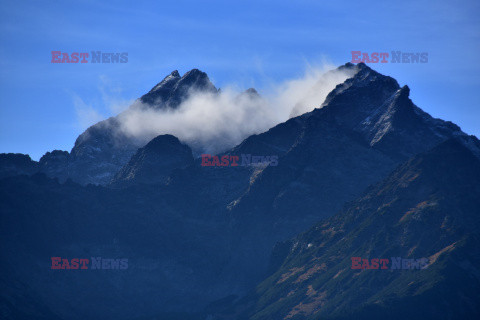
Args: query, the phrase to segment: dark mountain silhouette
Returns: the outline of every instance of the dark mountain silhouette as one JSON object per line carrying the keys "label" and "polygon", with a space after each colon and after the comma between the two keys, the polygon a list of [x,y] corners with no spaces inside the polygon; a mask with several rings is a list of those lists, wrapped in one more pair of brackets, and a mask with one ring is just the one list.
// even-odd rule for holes
{"label": "dark mountain silhouette", "polygon": [[[225,261],[229,258],[228,225],[226,219],[211,210],[211,205],[200,197],[191,197],[184,192],[173,191],[157,186],[144,185],[120,189],[113,189],[97,186],[82,186],[69,181],[63,184],[42,174],[0,178],[0,210],[1,214],[0,235],[0,276],[6,298],[0,302],[6,314],[20,314],[26,304],[34,297],[40,308],[50,311],[64,319],[116,317],[126,319],[162,312],[191,312],[200,310],[211,301],[221,298],[235,290],[235,284],[228,285],[229,280],[219,278],[225,267]],[[51,270],[51,257],[80,258],[102,257],[115,259],[128,258],[128,270]],[[14,289],[21,284],[29,287],[28,291]],[[32,314],[45,314],[41,310],[33,308]]]}
{"label": "dark mountain silhouette", "polygon": [[7,154],[0,154],[0,178],[22,174],[29,175],[36,173],[39,169],[38,163],[32,160],[29,155],[9,153]]}
{"label": "dark mountain silhouette", "polygon": [[153,139],[144,147],[139,149],[132,157],[128,164],[119,171],[112,180],[111,185],[116,186],[123,186],[127,185],[134,180],[136,184],[143,183],[158,184],[166,181],[166,180],[173,170],[193,165],[194,161],[191,149],[187,145],[183,144],[175,137],[171,135],[162,135]]}

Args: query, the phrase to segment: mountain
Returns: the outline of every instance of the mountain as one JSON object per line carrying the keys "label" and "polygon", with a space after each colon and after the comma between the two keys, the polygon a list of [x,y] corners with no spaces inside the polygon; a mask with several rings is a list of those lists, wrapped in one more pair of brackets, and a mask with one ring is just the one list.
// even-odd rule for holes
{"label": "mountain", "polygon": [[229,217],[231,226],[231,249],[237,253],[231,256],[221,276],[243,285],[243,290],[257,282],[267,269],[269,252],[276,242],[290,238],[322,219],[329,217],[342,208],[344,203],[355,199],[370,185],[381,181],[397,166],[410,157],[455,136],[466,141],[471,141],[456,125],[430,116],[414,105],[409,98],[409,87],[400,87],[393,78],[382,75],[362,64],[357,65],[347,64],[341,68],[351,68],[354,76],[338,86],[327,97],[321,108],[279,124],[265,133],[251,136],[234,148],[221,155],[236,156],[249,155],[278,156],[278,165],[262,167],[205,167],[200,165],[200,158],[195,164],[176,171],[169,176],[168,190],[186,193],[187,198],[199,196],[211,203],[213,212]]}
{"label": "mountain", "polygon": [[[271,276],[260,284],[255,291],[236,308],[232,309],[226,319],[385,319],[478,319],[480,312],[480,274],[478,268],[480,264],[480,251],[478,245],[480,238],[480,160],[457,139],[449,139],[427,152],[414,157],[397,168],[383,181],[369,188],[363,196],[348,204],[337,214],[291,240],[278,245],[273,255],[275,270]],[[352,256],[364,259],[387,258],[392,264],[395,257],[406,259],[429,259],[424,269],[396,270],[389,265],[387,270],[376,269],[352,270]]]}
{"label": "mountain", "polygon": [[409,98],[409,87],[400,88],[394,79],[380,74],[362,64],[355,66],[348,64],[344,67],[358,69],[356,75],[336,87],[328,96],[322,107],[304,115],[291,119],[260,135],[251,136],[230,153],[274,154],[279,156],[279,166],[266,168],[250,187],[248,192],[235,201],[234,211],[253,202],[263,212],[274,210],[273,215],[288,215],[288,212],[314,212],[316,217],[325,217],[338,210],[343,203],[356,197],[369,185],[381,179],[398,164],[415,154],[424,151],[451,137],[465,135],[457,126],[449,122],[433,118],[415,106]]}
{"label": "mountain", "polygon": [[382,180],[398,165],[415,154],[423,152],[448,139],[455,137],[467,139],[466,135],[454,124],[434,118],[422,111],[408,98],[409,90],[405,85],[402,89],[393,78],[380,74],[363,64],[355,65],[347,64],[343,67],[356,69],[355,75],[336,87],[327,97],[322,107],[278,125],[264,133],[247,138],[243,143],[231,150],[228,154],[278,155],[278,165],[258,169],[251,178],[243,193],[228,204],[226,212],[231,217],[236,235],[239,239],[250,238],[250,242],[238,241],[236,250],[239,254],[232,258],[231,266],[243,265],[250,280],[259,277],[259,267],[265,271],[268,263],[268,254],[275,243],[294,236],[319,220],[329,217],[342,208],[343,204],[356,198],[369,186]]}
{"label": "mountain", "polygon": [[[342,68],[353,76],[337,86],[315,110],[290,119],[263,133],[250,136],[237,146],[217,156],[237,157],[242,162],[245,157],[275,157],[276,165],[203,166],[201,158],[193,159],[191,149],[172,135],[160,135],[149,142],[132,141],[120,131],[119,118],[110,118],[90,128],[79,137],[71,153],[56,151],[46,154],[38,164],[41,173],[0,178],[0,259],[0,279],[12,289],[28,282],[26,295],[15,295],[16,302],[5,304],[12,313],[33,297],[37,297],[39,314],[55,313],[62,318],[92,318],[115,317],[121,320],[136,317],[185,318],[217,313],[219,309],[236,301],[282,265],[291,248],[287,240],[340,211],[345,204],[361,197],[369,186],[378,185],[404,162],[452,139],[463,146],[459,157],[468,162],[472,154],[480,155],[480,144],[476,138],[468,136],[452,123],[431,117],[412,103],[407,86],[400,87],[395,79],[382,75],[363,64],[354,65],[347,62]],[[50,269],[50,257],[128,257],[129,269],[123,272],[58,272]],[[184,92],[183,84],[211,91],[200,71],[181,77],[175,71],[150,91],[151,108],[171,108],[177,106],[174,92]],[[246,315],[258,316],[257,300],[251,298],[247,301],[255,307],[241,306]],[[275,303],[259,290],[266,307]],[[438,167],[437,175],[442,176],[447,168]],[[103,185],[93,186],[85,183],[100,181]],[[248,90],[242,95],[257,95],[254,91]],[[199,81],[180,81],[185,77]],[[272,248],[279,242],[276,248],[271,259]],[[272,283],[272,294],[277,294]]]}
{"label": "mountain", "polygon": [[173,170],[185,167],[193,164],[194,160],[191,149],[187,145],[183,144],[175,137],[171,135],[162,135],[153,139],[144,147],[139,149],[132,157],[128,163],[116,174],[111,183],[114,186],[128,185],[129,182],[156,184],[166,182],[166,179]]}
{"label": "mountain", "polygon": [[216,93],[217,89],[210,81],[207,74],[197,69],[193,69],[181,76],[176,69],[147,93],[140,98],[127,110],[117,116],[101,121],[90,127],[77,138],[71,152],[56,150],[47,153],[37,162],[28,163],[20,157],[29,157],[25,155],[14,156],[2,154],[0,159],[2,166],[1,176],[9,176],[17,174],[32,174],[36,172],[42,172],[51,177],[55,177],[63,181],[70,179],[82,184],[105,184],[110,183],[115,174],[127,164],[138,148],[143,146],[149,141],[142,138],[136,138],[126,134],[122,129],[120,117],[139,108],[146,108],[155,110],[162,109],[175,109],[194,92],[205,92]]}
{"label": "mountain", "polygon": [[193,92],[198,91],[216,93],[217,89],[210,81],[207,74],[197,69],[192,69],[181,77],[176,70],[166,77],[146,94],[138,100],[141,104],[135,103],[128,109],[119,115],[100,122],[90,127],[78,137],[73,148],[70,153],[64,153],[65,158],[58,162],[58,151],[45,154],[40,161],[43,172],[52,177],[56,177],[63,181],[69,178],[81,184],[107,184],[123,166],[127,164],[138,148],[143,146],[149,141],[142,138],[136,138],[126,134],[122,129],[120,120],[123,115],[137,108],[164,109],[174,109]]}

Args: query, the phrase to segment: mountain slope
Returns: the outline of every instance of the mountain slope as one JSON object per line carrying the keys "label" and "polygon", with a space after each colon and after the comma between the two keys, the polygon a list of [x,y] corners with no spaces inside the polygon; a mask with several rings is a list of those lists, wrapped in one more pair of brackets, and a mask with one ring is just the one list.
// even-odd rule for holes
{"label": "mountain slope", "polygon": [[[359,199],[349,204],[338,214],[302,234],[286,245],[277,247],[277,256],[286,255],[275,273],[261,284],[246,303],[248,312],[243,311],[243,317],[251,319],[369,319],[391,318],[396,319],[451,319],[455,318],[476,319],[480,314],[478,302],[480,298],[480,252],[477,244],[480,239],[480,161],[459,140],[448,140],[428,152],[415,157],[398,167],[387,179],[371,188]],[[429,267],[419,270],[353,270],[351,257],[361,257],[366,259],[400,257],[405,259],[425,257],[429,259]]]}
{"label": "mountain slope", "polygon": [[[201,309],[210,302],[231,294],[237,289],[229,281],[219,277],[230,254],[227,240],[228,224],[225,219],[209,211],[211,205],[199,197],[188,197],[181,191],[172,192],[159,186],[142,185],[124,189],[113,189],[100,186],[83,186],[70,182],[62,184],[41,174],[30,176],[19,176],[0,179],[0,282],[4,284],[0,298],[0,304],[9,315],[22,310],[22,303],[30,305],[32,317],[48,314],[49,309],[61,319],[103,319],[107,318],[128,319],[164,312],[193,312]],[[51,257],[82,258],[102,257],[108,259],[128,258],[128,269],[122,270],[51,270]]]}

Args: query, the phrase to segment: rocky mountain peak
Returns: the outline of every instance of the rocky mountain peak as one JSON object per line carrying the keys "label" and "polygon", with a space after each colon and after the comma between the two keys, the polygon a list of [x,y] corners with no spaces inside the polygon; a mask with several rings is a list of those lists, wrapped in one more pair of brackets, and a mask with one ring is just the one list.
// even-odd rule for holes
{"label": "rocky mountain peak", "polygon": [[167,153],[175,153],[179,150],[186,151],[189,149],[186,145],[182,144],[178,138],[172,135],[168,134],[163,134],[165,135],[160,135],[156,137],[146,144],[143,150],[147,152],[152,152],[164,154]]}
{"label": "rocky mountain peak", "polygon": [[178,89],[185,90],[199,90],[203,91],[203,90],[211,92],[216,92],[217,90],[210,80],[208,76],[205,72],[201,71],[198,69],[192,69],[183,75],[179,81],[178,85]]}
{"label": "rocky mountain peak", "polygon": [[166,77],[146,94],[140,98],[140,101],[145,104],[156,109],[163,109],[170,108],[174,109],[184,101],[190,94],[192,92],[198,91],[215,93],[217,90],[208,77],[208,75],[198,69],[193,69],[181,76],[177,70],[175,70]]}
{"label": "rocky mountain peak", "polygon": [[177,70],[174,70],[160,82],[154,87],[152,88],[150,92],[154,92],[160,90],[167,90],[172,89],[175,84],[177,83],[180,78],[180,76]]}
{"label": "rocky mountain peak", "polygon": [[252,96],[259,96],[259,94],[256,89],[252,88],[250,88],[246,90],[245,93]]}

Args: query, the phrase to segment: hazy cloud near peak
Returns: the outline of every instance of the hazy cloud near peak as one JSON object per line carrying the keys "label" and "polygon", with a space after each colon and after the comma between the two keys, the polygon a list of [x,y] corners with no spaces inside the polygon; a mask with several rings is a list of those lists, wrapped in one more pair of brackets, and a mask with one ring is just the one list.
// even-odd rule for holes
{"label": "hazy cloud near peak", "polygon": [[75,110],[77,116],[78,124],[81,128],[86,128],[94,123],[96,123],[104,119],[104,116],[97,111],[94,107],[88,104],[81,98],[75,94],[73,96],[73,102]]}
{"label": "hazy cloud near peak", "polygon": [[192,147],[196,154],[205,153],[218,153],[226,150],[240,143],[248,136],[264,132],[270,128],[293,117],[310,111],[321,106],[327,95],[337,85],[353,75],[344,71],[332,70],[334,66],[325,66],[321,68],[309,68],[301,78],[289,80],[273,85],[258,96],[254,94],[247,94],[232,85],[222,89],[219,93],[190,92],[189,97],[175,110],[169,109],[163,110],[153,109],[137,100],[125,111],[118,115],[122,135],[146,142],[161,134],[172,134]]}

